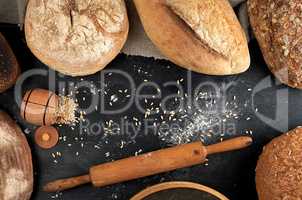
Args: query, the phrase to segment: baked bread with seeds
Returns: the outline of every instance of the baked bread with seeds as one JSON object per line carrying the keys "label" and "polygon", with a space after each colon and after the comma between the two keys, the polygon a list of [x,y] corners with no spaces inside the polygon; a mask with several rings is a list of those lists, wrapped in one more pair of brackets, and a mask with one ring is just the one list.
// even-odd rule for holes
{"label": "baked bread with seeds", "polygon": [[302,175],[302,152],[301,154],[302,146],[302,127],[299,127],[286,133],[281,136],[276,138],[266,145],[259,159],[256,170],[256,183],[259,200],[286,200],[284,199],[293,200],[297,200],[302,198],[302,181],[301,183]]}
{"label": "baked bread with seeds", "polygon": [[273,74],[283,83],[295,88],[302,89],[302,14],[302,1],[298,0],[248,0],[248,8],[251,25],[260,46],[266,62]]}

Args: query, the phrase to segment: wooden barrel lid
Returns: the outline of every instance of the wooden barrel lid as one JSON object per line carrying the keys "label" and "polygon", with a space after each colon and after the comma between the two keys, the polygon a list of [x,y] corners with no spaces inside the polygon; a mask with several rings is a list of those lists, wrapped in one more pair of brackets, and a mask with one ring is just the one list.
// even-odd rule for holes
{"label": "wooden barrel lid", "polygon": [[31,153],[30,148],[24,135],[21,130],[15,122],[5,113],[0,111],[0,178],[0,200],[29,200],[33,189],[33,170]]}
{"label": "wooden barrel lid", "polygon": [[165,200],[171,198],[173,195],[173,199],[178,200],[176,199],[183,200],[184,197],[180,195],[180,192],[183,191],[188,190],[190,190],[186,192],[186,199],[190,199],[189,195],[194,195],[194,192],[198,192],[201,194],[195,194],[195,199],[193,196],[191,199],[213,200],[229,200],[225,196],[218,192],[208,187],[199,184],[188,182],[166,182],[168,183],[164,183],[153,186],[146,189],[131,198],[131,200],[154,200],[152,199],[161,200]]}
{"label": "wooden barrel lid", "polygon": [[42,126],[37,129],[35,133],[35,141],[37,145],[44,149],[49,149],[55,146],[58,142],[59,138],[59,134],[56,128],[55,128],[51,126]]}

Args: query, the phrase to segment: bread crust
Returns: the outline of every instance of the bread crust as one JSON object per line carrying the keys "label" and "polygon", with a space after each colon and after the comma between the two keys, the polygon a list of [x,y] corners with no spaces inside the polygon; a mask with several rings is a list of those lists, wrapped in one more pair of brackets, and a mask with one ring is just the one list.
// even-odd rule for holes
{"label": "bread crust", "polygon": [[5,91],[14,85],[20,73],[20,68],[15,56],[12,50],[3,35],[0,32],[0,93]]}
{"label": "bread crust", "polygon": [[0,111],[0,173],[0,200],[29,200],[33,189],[33,170],[31,153],[30,148],[24,135],[21,130],[13,120],[4,112]]}
{"label": "bread crust", "polygon": [[25,20],[25,32],[27,44],[35,56],[48,66],[64,74],[75,76],[80,76],[93,74],[101,70],[115,58],[122,48],[126,41],[129,29],[129,24],[124,0],[92,0],[88,1],[82,0],[30,0],[27,6],[27,10]]}
{"label": "bread crust", "polygon": [[248,0],[248,6],[249,16],[251,24],[267,64],[272,73],[283,83],[291,87],[302,89],[302,18],[301,14],[302,10],[302,2],[299,0]]}
{"label": "bread crust", "polygon": [[256,183],[259,200],[281,200],[286,199],[293,200],[302,198],[302,181],[301,183],[302,175],[302,152],[302,128],[299,127],[281,136],[276,138],[266,145],[259,159],[256,170]]}
{"label": "bread crust", "polygon": [[[149,37],[162,53],[172,61],[182,67],[201,73],[212,75],[227,75],[240,73],[246,71],[250,64],[250,57],[246,37],[237,19],[235,14],[230,5],[226,0],[190,0],[186,1],[178,0],[134,0],[138,12],[146,32]],[[214,13],[215,17],[212,16]]]}

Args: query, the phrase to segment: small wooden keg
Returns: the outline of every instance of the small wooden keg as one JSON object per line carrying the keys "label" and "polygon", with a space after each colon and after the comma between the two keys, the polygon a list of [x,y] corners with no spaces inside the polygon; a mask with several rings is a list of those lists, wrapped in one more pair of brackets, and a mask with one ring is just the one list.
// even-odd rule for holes
{"label": "small wooden keg", "polygon": [[41,89],[35,89],[27,91],[23,98],[21,106],[21,115],[23,119],[33,124],[38,125],[51,125],[57,122],[57,117],[56,112],[58,107],[59,101],[59,97],[53,92],[47,90]]}

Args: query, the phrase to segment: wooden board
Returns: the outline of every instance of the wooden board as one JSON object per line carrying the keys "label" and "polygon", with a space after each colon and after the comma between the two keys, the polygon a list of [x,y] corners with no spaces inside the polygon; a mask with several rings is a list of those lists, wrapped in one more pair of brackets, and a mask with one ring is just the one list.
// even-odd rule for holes
{"label": "wooden board", "polygon": [[31,152],[28,144],[26,139],[21,130],[13,120],[4,112],[0,111],[0,178],[0,200],[29,200],[33,189],[33,172]]}

